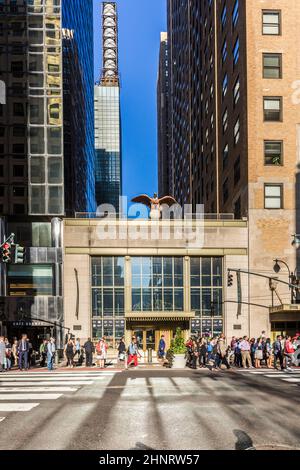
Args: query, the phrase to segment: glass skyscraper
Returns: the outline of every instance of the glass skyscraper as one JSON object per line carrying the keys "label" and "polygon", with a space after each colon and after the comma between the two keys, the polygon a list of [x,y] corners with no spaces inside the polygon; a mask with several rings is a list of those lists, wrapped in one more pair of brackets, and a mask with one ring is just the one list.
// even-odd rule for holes
{"label": "glass skyscraper", "polygon": [[122,193],[121,127],[120,110],[120,87],[118,69],[118,37],[117,8],[115,2],[103,2],[103,69],[100,83],[95,86],[95,137],[96,159],[96,198],[97,206],[104,204],[109,204],[113,205],[117,214],[120,212],[119,199]]}
{"label": "glass skyscraper", "polygon": [[64,143],[65,165],[65,178],[67,190],[65,197],[66,213],[70,215],[74,212],[95,212],[95,159],[94,136],[94,82],[93,43],[93,0],[63,0],[62,5],[63,53],[64,99]]}

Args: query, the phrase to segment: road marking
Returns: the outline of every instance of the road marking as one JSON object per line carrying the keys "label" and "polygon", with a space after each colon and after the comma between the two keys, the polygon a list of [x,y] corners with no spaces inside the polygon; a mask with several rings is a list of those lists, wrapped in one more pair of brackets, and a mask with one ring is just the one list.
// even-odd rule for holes
{"label": "road marking", "polygon": [[52,392],[75,392],[79,389],[76,387],[55,387],[57,386],[51,387],[46,387],[48,386],[42,387],[28,387],[23,385],[25,384],[20,384],[20,387],[0,387],[0,392]]}
{"label": "road marking", "polygon": [[[78,383],[83,382],[90,379],[88,378],[82,377],[84,378],[76,377],[57,377],[59,376],[53,377],[43,377],[39,378],[35,376],[36,377],[24,377],[26,376],[18,377],[11,377],[5,376],[7,377],[1,377],[0,379],[0,383],[3,382],[8,382],[21,381],[25,382],[32,381],[30,382],[36,381],[34,382],[41,381],[46,381],[50,382],[59,380],[68,383],[73,381],[74,380],[78,381]],[[100,377],[96,377],[94,378],[90,378],[93,380],[101,380],[104,378]]]}
{"label": "road marking", "polygon": [[5,373],[2,377],[6,376],[7,377],[75,377],[73,376],[80,377],[105,377],[110,376],[115,374],[111,372],[107,373],[103,372],[93,372],[89,373],[77,372],[72,373],[68,372],[20,372],[16,374],[13,374],[9,372],[10,373]]}
{"label": "road marking", "polygon": [[[42,380],[37,384],[37,382],[35,381],[31,381],[29,378],[29,381],[23,381],[21,382],[14,379],[12,380],[14,381],[7,381],[0,383],[0,392],[2,388],[2,387],[17,386],[23,387],[26,386],[37,386],[35,385],[44,386],[56,385],[58,386],[62,384],[62,382],[60,381],[55,380],[51,382]],[[94,384],[94,381],[79,381],[73,380],[75,381],[69,381],[68,380],[67,385],[90,385]]]}
{"label": "road marking", "polygon": [[21,394],[10,394],[6,395],[4,394],[0,394],[0,401],[5,401],[12,400],[10,401],[17,400],[56,400],[64,395],[60,394],[39,394],[27,393],[23,393]]}
{"label": "road marking", "polygon": [[294,383],[300,383],[300,378],[282,378],[282,380],[287,382]]}
{"label": "road marking", "polygon": [[40,403],[0,403],[0,411],[3,412],[16,412],[20,411],[25,412],[31,411],[34,408],[40,405],[38,404]]}
{"label": "road marking", "polygon": [[0,422],[4,421],[5,419],[5,417],[0,417]]}

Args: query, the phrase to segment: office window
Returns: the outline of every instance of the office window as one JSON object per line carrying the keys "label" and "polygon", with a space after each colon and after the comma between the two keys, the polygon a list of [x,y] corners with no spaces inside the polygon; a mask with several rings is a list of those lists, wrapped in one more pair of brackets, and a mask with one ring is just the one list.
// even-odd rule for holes
{"label": "office window", "polygon": [[265,184],[264,191],[264,205],[265,209],[283,209],[283,185],[281,184]]}
{"label": "office window", "polygon": [[233,91],[233,95],[234,107],[237,104],[240,98],[240,78],[238,77],[234,86]]}
{"label": "office window", "polygon": [[228,178],[227,178],[224,183],[223,186],[223,203],[225,204],[227,202],[229,195],[229,185]]}
{"label": "office window", "polygon": [[240,122],[239,117],[234,127],[234,141],[235,145],[239,142],[240,136]]}
{"label": "office window", "polygon": [[222,97],[224,98],[226,96],[228,88],[228,74],[226,73],[223,80],[222,85]]}
{"label": "office window", "polygon": [[16,197],[24,197],[25,195],[25,187],[13,187],[13,196]]}
{"label": "office window", "polygon": [[234,185],[236,185],[240,180],[241,175],[240,160],[240,155],[235,162],[234,167]]}
{"label": "office window", "polygon": [[264,97],[263,101],[264,111],[264,121],[266,121],[277,122],[282,120],[282,98],[280,97]]}
{"label": "office window", "polygon": [[225,3],[223,10],[222,11],[221,17],[222,29],[224,29],[226,23],[227,17],[227,7]]}
{"label": "office window", "polygon": [[13,114],[15,117],[19,117],[24,116],[24,107],[23,103],[13,103]]}
{"label": "office window", "polygon": [[263,34],[266,35],[281,35],[281,12],[277,10],[266,10],[262,12],[263,18]]}
{"label": "office window", "polygon": [[227,45],[226,38],[223,44],[221,53],[222,57],[222,62],[224,63],[227,57]]}
{"label": "office window", "polygon": [[13,176],[16,177],[24,177],[24,166],[22,165],[14,165],[13,168]]}
{"label": "office window", "polygon": [[267,53],[263,54],[263,78],[270,79],[278,79],[282,78],[282,54],[272,54]]}
{"label": "office window", "polygon": [[275,165],[279,166],[283,164],[283,142],[281,141],[265,141],[264,144],[264,161],[265,165]]}
{"label": "office window", "polygon": [[234,46],[233,53],[233,61],[234,65],[236,65],[239,59],[240,47],[239,39],[238,37]]}
{"label": "office window", "polygon": [[228,163],[229,147],[229,146],[227,143],[223,150],[223,169],[225,169]]}
{"label": "office window", "polygon": [[232,23],[233,27],[235,27],[238,21],[239,15],[239,0],[236,0],[235,3],[233,10],[232,17]]}
{"label": "office window", "polygon": [[226,109],[223,115],[222,119],[222,123],[223,133],[225,133],[228,127],[228,110]]}

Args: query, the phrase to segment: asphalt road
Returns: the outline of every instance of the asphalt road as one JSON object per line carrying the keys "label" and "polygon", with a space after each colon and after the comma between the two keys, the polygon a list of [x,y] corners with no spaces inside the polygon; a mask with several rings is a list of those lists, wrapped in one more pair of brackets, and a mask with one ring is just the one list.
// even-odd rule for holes
{"label": "asphalt road", "polygon": [[299,416],[300,394],[300,370],[290,375],[279,372],[256,373],[235,371],[213,373],[208,371],[178,371],[153,369],[123,372],[105,371],[68,371],[51,373],[45,372],[0,374],[0,450],[44,450],[49,449],[76,450],[155,449],[173,450],[204,449],[212,450],[275,447],[300,448],[300,421]]}

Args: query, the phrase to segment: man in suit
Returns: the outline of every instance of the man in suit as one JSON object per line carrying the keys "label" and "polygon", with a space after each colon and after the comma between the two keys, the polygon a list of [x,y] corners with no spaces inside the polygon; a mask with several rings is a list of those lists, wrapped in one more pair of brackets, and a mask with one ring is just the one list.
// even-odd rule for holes
{"label": "man in suit", "polygon": [[[29,348],[29,344],[28,339],[26,334],[23,334],[21,340],[19,341],[17,351],[18,349],[19,363],[19,370],[24,370],[24,369],[28,370],[28,360]],[[24,368],[23,367],[23,359],[24,361]]]}

